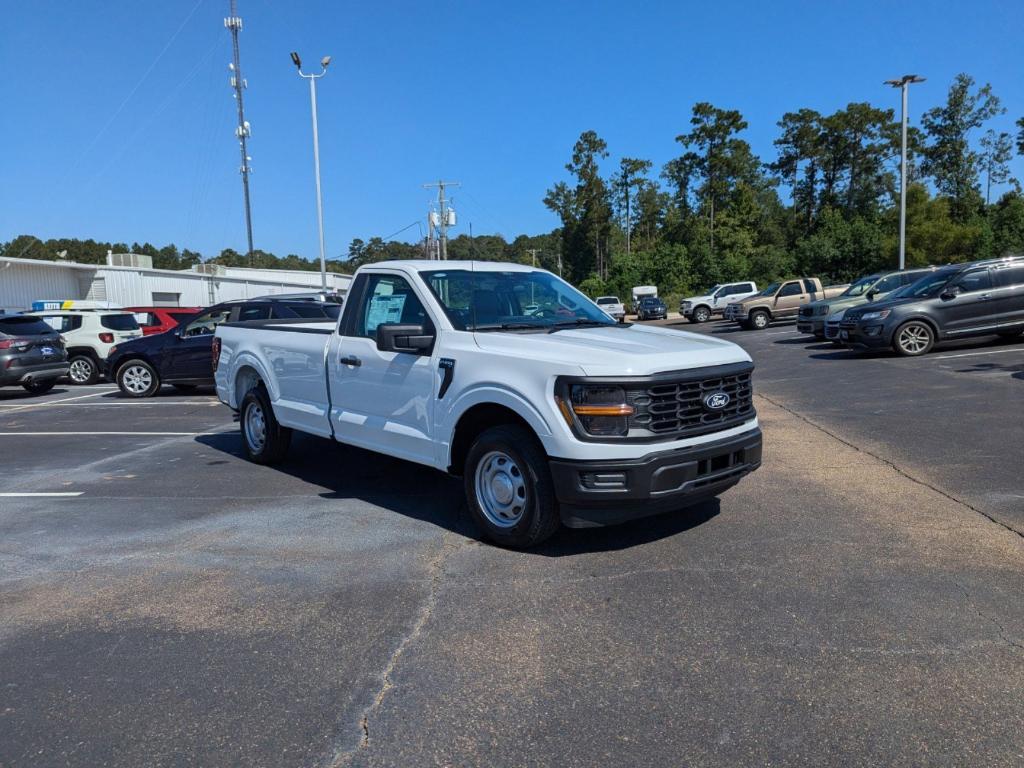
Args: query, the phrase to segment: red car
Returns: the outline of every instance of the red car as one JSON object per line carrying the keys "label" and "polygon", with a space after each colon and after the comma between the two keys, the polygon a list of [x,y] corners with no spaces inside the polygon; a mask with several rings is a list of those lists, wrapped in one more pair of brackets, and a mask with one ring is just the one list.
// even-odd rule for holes
{"label": "red car", "polygon": [[129,307],[125,310],[136,314],[136,318],[145,336],[152,335],[165,332],[190,319],[200,312],[200,308],[190,307]]}

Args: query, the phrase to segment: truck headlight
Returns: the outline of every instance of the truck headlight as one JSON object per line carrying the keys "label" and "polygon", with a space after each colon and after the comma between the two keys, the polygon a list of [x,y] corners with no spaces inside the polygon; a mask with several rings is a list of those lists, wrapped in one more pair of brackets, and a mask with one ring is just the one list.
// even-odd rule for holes
{"label": "truck headlight", "polygon": [[887,309],[883,310],[867,312],[861,315],[860,319],[863,321],[884,319],[889,316],[891,310]]}
{"label": "truck headlight", "polygon": [[568,403],[561,397],[556,397],[561,412],[571,426],[575,423],[589,435],[597,437],[618,437],[627,436],[629,429],[628,418],[635,413],[635,408],[627,402],[624,389],[618,386],[599,384],[572,384],[568,390]]}

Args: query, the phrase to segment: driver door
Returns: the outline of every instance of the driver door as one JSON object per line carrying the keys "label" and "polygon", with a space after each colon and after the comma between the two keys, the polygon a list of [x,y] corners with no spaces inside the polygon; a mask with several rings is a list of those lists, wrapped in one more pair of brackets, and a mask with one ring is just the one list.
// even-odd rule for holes
{"label": "driver door", "polygon": [[805,291],[802,282],[798,280],[788,282],[782,286],[777,295],[773,314],[778,318],[792,317],[796,316],[800,305],[809,301],[809,295]]}
{"label": "driver door", "polygon": [[425,334],[436,336],[436,324],[425,307],[425,303],[407,279],[399,274],[379,273],[369,275],[361,290],[354,287],[354,304],[347,306],[341,334],[335,336],[330,349],[328,365],[332,424],[337,440],[432,466],[436,464],[431,425],[439,376],[433,347],[420,353],[380,351],[377,346],[377,329],[379,325],[396,323],[422,325]]}
{"label": "driver door", "polygon": [[167,381],[213,382],[212,353],[212,343],[217,325],[228,320],[232,307],[215,307],[200,314],[177,333],[169,351],[165,351],[165,357],[160,373],[161,377]]}

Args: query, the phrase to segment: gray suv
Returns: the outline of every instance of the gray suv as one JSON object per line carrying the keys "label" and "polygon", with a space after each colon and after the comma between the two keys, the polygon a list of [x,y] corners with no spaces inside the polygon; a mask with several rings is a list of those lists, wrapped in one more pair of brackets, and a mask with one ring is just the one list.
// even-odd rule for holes
{"label": "gray suv", "polygon": [[0,386],[21,386],[29,392],[40,394],[51,390],[59,377],[68,375],[69,370],[68,357],[60,336],[53,328],[38,317],[23,315],[0,315]]}

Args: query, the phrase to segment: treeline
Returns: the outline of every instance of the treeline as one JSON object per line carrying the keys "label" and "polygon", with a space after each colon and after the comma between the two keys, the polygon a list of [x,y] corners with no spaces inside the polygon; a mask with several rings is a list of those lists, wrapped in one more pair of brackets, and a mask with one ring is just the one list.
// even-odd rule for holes
{"label": "treeline", "polygon": [[[624,156],[611,174],[603,174],[600,165],[609,155],[607,143],[591,130],[581,134],[565,167],[572,180],[554,183],[543,201],[562,221],[559,237],[566,275],[591,294],[614,293],[624,297],[635,284],[657,284],[662,294],[673,296],[726,280],[753,278],[762,283],[801,272],[841,281],[898,264],[898,225],[900,126],[893,110],[854,102],[828,116],[807,108],[784,114],[778,123],[777,157],[767,161],[756,156],[742,134],[749,127],[740,112],[702,103],[694,105],[688,130],[676,137],[680,153],[656,173],[650,160]],[[1024,197],[1008,169],[1014,150],[1024,155],[1024,118],[1018,121],[1019,136],[984,129],[991,119],[1006,112],[989,85],[978,86],[970,76],[961,73],[950,86],[945,103],[925,111],[919,127],[908,131],[907,264],[924,265],[984,258],[1024,249]],[[1009,184],[1011,189],[993,202],[992,188]]]}

